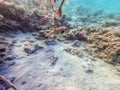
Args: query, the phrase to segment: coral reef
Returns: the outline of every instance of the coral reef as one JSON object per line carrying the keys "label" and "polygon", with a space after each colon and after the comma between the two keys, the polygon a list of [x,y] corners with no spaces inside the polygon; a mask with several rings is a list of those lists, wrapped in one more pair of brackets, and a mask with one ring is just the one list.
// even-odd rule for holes
{"label": "coral reef", "polygon": [[102,24],[103,27],[108,27],[115,26],[119,26],[120,24],[120,22],[116,20],[110,20],[108,21],[108,20],[103,23]]}
{"label": "coral reef", "polygon": [[15,4],[3,1],[0,1],[0,17],[1,15],[0,24],[0,30],[1,32],[5,32],[5,30],[11,30],[13,33],[15,30],[16,29],[23,29],[24,27],[26,30],[29,25],[29,20],[26,16],[25,18],[25,13],[24,8],[18,5],[15,5]]}
{"label": "coral reef", "polygon": [[[15,32],[19,30],[21,30],[23,32],[33,31],[37,31],[45,29],[49,29],[49,31],[51,26],[52,28],[53,21],[55,26],[55,27],[64,26],[69,26],[69,25],[66,21],[66,19],[65,21],[66,16],[62,14],[60,14],[61,17],[60,18],[56,17],[56,12],[57,12],[56,10],[54,17],[53,14],[52,7],[50,11],[49,9],[51,8],[47,8],[47,10],[39,10],[39,8],[37,7],[35,7],[34,3],[35,1],[30,0],[28,4],[26,1],[25,3],[24,1],[16,2],[13,0],[7,0],[10,2],[5,1],[1,0],[3,1],[0,1],[0,30],[1,32],[5,32],[6,30],[10,31]],[[61,4],[61,5],[59,9],[60,12],[58,13],[62,13],[62,6],[64,2],[64,0]],[[43,4],[47,6],[50,6],[45,4],[45,1],[44,2],[40,0],[37,0],[40,2],[37,2],[40,5],[41,2]],[[30,5],[29,4],[30,3],[32,4],[30,4],[31,10],[29,7],[25,7]],[[28,8],[30,9],[25,9]],[[17,4],[19,5],[16,5]]]}
{"label": "coral reef", "polygon": [[[14,59],[14,58],[11,52],[11,45],[14,44],[10,42],[12,41],[7,41],[4,37],[0,35],[0,63],[4,61],[5,60],[10,60]],[[10,43],[11,43],[11,44],[10,45]]]}
{"label": "coral reef", "polygon": [[102,9],[91,10],[90,8],[82,6],[78,6],[75,11],[77,11],[75,13],[77,17],[76,21],[78,22],[78,21],[83,23],[84,24],[93,24],[91,23],[95,24],[99,23],[103,18],[104,14],[104,10]]}
{"label": "coral reef", "polygon": [[120,34],[119,27],[113,28],[109,27],[111,28],[90,28],[88,33],[88,37],[86,38],[88,38],[88,42],[90,45],[90,47],[94,48],[94,52],[98,54],[99,57],[105,59],[103,60],[109,63],[115,64],[115,65],[119,63],[120,65]]}
{"label": "coral reef", "polygon": [[[0,0],[0,90],[6,90],[12,88],[15,90],[19,89],[22,90],[45,90],[49,89],[52,90],[56,90],[60,88],[62,90],[80,90],[97,89],[102,86],[101,90],[104,89],[118,89],[120,81],[119,82],[118,77],[115,72],[118,72],[114,70],[120,71],[120,20],[120,13],[116,15],[115,12],[107,13],[102,9],[91,9],[85,6],[79,5],[74,9],[70,6],[66,11],[63,5],[70,0]],[[106,82],[111,79],[114,75],[115,76],[113,80],[112,79],[110,83]],[[114,65],[116,70],[111,66]],[[9,80],[12,75],[13,79]],[[66,12],[64,14],[61,10]],[[113,64],[111,65],[107,64],[108,63]],[[91,78],[94,80],[91,82]],[[105,72],[104,74],[100,72]],[[90,84],[94,83],[95,85]]]}

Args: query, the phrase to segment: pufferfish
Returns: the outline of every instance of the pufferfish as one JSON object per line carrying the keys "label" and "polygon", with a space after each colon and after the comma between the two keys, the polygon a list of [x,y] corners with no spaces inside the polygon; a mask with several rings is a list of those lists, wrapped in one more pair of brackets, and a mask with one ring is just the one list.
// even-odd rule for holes
{"label": "pufferfish", "polygon": [[47,3],[51,3],[51,0],[46,0]]}

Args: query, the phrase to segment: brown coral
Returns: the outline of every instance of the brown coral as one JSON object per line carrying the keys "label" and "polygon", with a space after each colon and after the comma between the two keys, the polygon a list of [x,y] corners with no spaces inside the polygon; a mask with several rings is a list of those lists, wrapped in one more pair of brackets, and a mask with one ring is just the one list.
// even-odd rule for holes
{"label": "brown coral", "polygon": [[96,29],[94,32],[88,34],[88,41],[91,46],[94,45],[95,51],[98,55],[106,61],[106,62],[114,64],[120,63],[120,33],[118,29],[116,28],[117,29],[107,28],[103,28],[99,30]]}

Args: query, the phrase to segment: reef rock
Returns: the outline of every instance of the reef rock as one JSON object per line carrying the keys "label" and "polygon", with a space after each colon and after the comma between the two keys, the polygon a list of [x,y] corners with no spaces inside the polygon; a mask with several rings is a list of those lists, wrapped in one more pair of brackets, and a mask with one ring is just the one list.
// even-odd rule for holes
{"label": "reef rock", "polygon": [[46,41],[45,39],[45,44],[50,45],[55,45],[57,43],[56,40],[52,39],[47,39]]}
{"label": "reef rock", "polygon": [[89,33],[87,39],[88,37],[88,42],[92,48],[94,48],[95,53],[97,53],[99,57],[104,59],[106,62],[111,63],[117,65],[115,64],[120,64],[120,32],[118,28],[113,28],[115,29],[111,28],[105,28],[97,29],[96,27],[96,31]]}
{"label": "reef rock", "polygon": [[81,44],[82,43],[78,40],[75,40],[72,45],[74,47],[79,47]]}
{"label": "reef rock", "polygon": [[66,37],[67,37],[67,39],[80,40],[86,41],[87,39],[85,33],[79,30],[77,30],[71,29],[73,30],[69,30],[69,31]]}
{"label": "reef rock", "polygon": [[9,43],[4,37],[0,35],[0,62],[3,62],[5,60],[10,60],[14,59],[11,51]]}
{"label": "reef rock", "polygon": [[35,54],[34,53],[41,49],[43,49],[43,47],[38,45],[39,44],[27,44],[25,45],[23,50],[25,50],[23,51],[27,53],[27,55]]}
{"label": "reef rock", "polygon": [[108,20],[110,21],[106,21],[101,25],[104,27],[117,26],[119,26],[120,24],[120,22],[115,20]]}

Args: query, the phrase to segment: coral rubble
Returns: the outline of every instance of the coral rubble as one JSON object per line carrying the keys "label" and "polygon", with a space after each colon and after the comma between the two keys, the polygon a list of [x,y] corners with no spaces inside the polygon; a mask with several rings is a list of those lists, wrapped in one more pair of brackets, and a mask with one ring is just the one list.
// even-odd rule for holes
{"label": "coral rubble", "polygon": [[0,62],[2,62],[4,60],[10,60],[14,59],[14,58],[11,52],[10,41],[7,41],[4,37],[0,35]]}
{"label": "coral rubble", "polygon": [[88,35],[87,39],[88,37],[88,42],[93,49],[94,47],[94,52],[98,54],[99,57],[104,59],[106,62],[110,63],[115,64],[115,65],[119,63],[120,65],[120,32],[119,27],[113,28],[109,27],[111,28],[90,28],[89,31]]}

